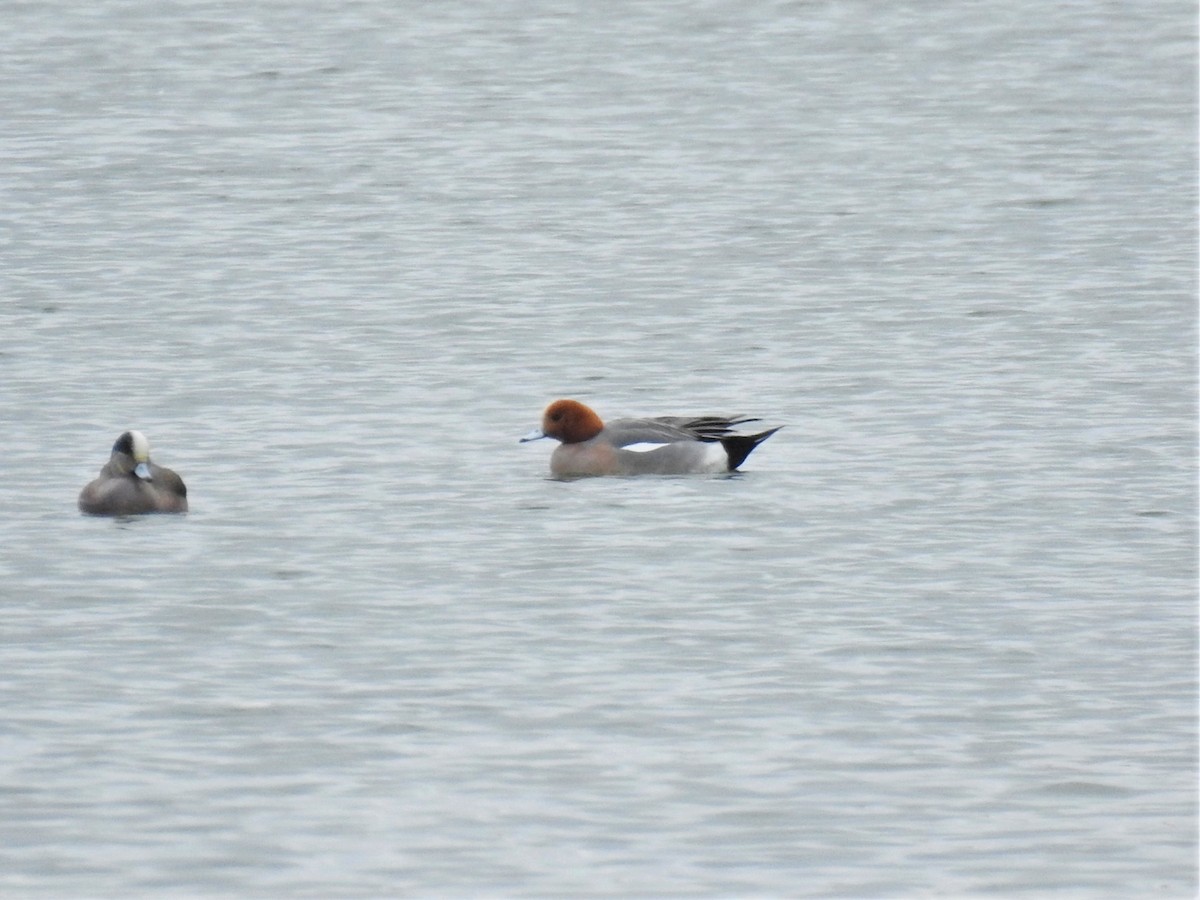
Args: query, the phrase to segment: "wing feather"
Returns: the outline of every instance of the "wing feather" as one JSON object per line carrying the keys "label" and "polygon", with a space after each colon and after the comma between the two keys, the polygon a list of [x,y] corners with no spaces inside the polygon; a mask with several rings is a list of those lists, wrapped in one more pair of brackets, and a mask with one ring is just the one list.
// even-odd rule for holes
{"label": "wing feather", "polygon": [[687,417],[669,417],[619,419],[608,422],[604,430],[605,437],[613,446],[622,447],[638,443],[662,444],[680,441],[695,440],[706,442],[715,442],[731,434],[734,426],[762,420],[757,418],[735,416],[731,417],[715,416]]}

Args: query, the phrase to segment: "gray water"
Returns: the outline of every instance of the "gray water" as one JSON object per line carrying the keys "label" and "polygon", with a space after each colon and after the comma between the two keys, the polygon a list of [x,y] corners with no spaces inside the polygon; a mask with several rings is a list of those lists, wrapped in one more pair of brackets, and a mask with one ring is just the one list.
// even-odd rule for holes
{"label": "gray water", "polygon": [[[135,896],[1193,896],[1197,888],[1196,89],[1194,4],[1081,2],[642,4],[126,3],[8,4],[0,36],[0,400],[5,457],[0,495],[0,893],[6,897]],[[549,443],[516,444],[555,397],[579,397],[607,416],[746,412],[783,427],[734,478],[548,479]],[[80,517],[74,499],[131,426],[190,486],[190,515],[117,521]]]}

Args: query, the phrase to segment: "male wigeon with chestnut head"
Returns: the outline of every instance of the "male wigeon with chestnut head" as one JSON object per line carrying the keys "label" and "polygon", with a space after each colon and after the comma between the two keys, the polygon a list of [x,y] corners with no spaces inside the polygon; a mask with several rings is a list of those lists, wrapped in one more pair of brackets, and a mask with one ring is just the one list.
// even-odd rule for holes
{"label": "male wigeon with chestnut head", "polygon": [[[577,400],[561,399],[550,404],[542,415],[542,426],[519,440],[523,442],[549,437],[561,442],[550,458],[551,475],[562,477],[593,475],[682,474],[716,474],[736,471],[754,449],[780,428],[749,435],[733,433],[734,426],[760,420],[754,418],[713,416],[689,417],[625,418],[604,423],[595,411]],[[632,445],[659,445],[652,449],[640,450],[627,449]]]}

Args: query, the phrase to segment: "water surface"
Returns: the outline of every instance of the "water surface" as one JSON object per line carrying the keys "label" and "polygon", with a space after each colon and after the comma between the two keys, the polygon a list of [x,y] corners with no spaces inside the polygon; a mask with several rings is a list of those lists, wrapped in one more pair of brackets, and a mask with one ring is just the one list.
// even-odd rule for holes
{"label": "water surface", "polygon": [[[0,42],[4,227],[0,235],[0,408],[6,428],[0,547],[4,628],[0,651],[0,890],[7,896],[954,895],[1193,896],[1196,889],[1196,18],[1190,5],[773,3],[604,7],[520,3],[462,7],[213,3],[12,8]],[[578,397],[605,414],[751,413],[784,427],[732,478],[549,480],[546,444],[515,443],[558,396]],[[78,516],[74,498],[130,426],[188,481],[192,513],[113,522]]]}

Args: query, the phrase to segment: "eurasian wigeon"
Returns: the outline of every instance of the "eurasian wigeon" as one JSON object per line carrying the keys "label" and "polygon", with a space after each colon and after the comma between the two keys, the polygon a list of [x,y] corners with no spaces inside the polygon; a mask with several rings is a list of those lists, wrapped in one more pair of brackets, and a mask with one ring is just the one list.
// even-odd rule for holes
{"label": "eurasian wigeon", "polygon": [[[690,417],[624,418],[604,423],[595,411],[577,400],[561,399],[550,404],[544,412],[542,426],[519,440],[523,442],[548,437],[561,441],[550,459],[551,474],[557,476],[661,474],[667,475],[734,472],[756,447],[780,428],[749,435],[732,433],[733,426],[761,420],[754,418],[710,416]],[[636,444],[662,445],[648,450],[622,449]]]}
{"label": "eurasian wigeon", "polygon": [[148,439],[140,432],[131,430],[121,434],[113,446],[110,459],[102,468],[98,477],[87,485],[79,495],[78,506],[84,514],[101,516],[125,516],[152,513],[185,513],[188,509],[185,484],[179,475],[170,469],[151,463]]}

